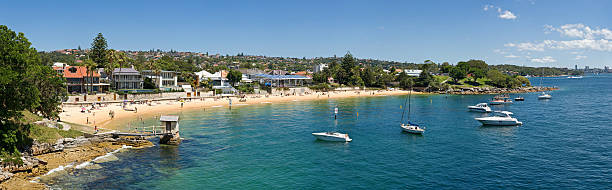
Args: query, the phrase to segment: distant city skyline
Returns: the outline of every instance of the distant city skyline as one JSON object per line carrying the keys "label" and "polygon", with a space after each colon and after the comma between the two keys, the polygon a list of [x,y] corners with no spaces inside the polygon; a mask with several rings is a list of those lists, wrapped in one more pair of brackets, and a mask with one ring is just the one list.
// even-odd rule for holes
{"label": "distant city skyline", "polygon": [[[216,53],[235,55],[239,53],[280,57],[322,57],[341,56],[349,51],[357,57],[396,61],[421,63],[425,60],[453,63],[473,59],[481,59],[490,64],[507,64],[531,66],[578,67],[602,68],[612,65],[612,33],[610,24],[611,12],[606,10],[612,3],[608,1],[553,1],[518,0],[514,1],[432,1],[422,2],[400,1],[309,1],[305,2],[285,1],[230,1],[215,2],[187,1],[170,3],[162,1],[95,2],[70,1],[60,2],[38,2],[6,1],[0,9],[0,23],[18,32],[23,32],[38,51],[50,51],[69,48],[89,48],[92,40],[98,32],[102,32],[109,42],[109,48],[124,50],[147,50],[154,49]],[[28,7],[27,11],[14,7]]]}

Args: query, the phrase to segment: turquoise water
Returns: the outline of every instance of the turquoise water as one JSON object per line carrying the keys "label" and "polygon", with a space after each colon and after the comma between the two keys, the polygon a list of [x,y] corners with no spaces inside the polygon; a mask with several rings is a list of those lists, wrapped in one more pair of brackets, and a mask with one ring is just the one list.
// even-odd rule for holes
{"label": "turquoise water", "polygon": [[[181,113],[181,134],[185,139],[180,146],[160,146],[117,153],[118,161],[101,163],[102,169],[84,169],[51,179],[54,187],[64,188],[143,189],[345,189],[353,188],[378,189],[604,189],[612,187],[612,122],[610,111],[612,107],[612,75],[598,75],[581,79],[549,78],[544,80],[545,85],[559,86],[561,90],[552,92],[553,100],[537,100],[537,94],[523,94],[525,101],[506,106],[493,107],[497,110],[510,110],[525,125],[518,127],[482,127],[474,118],[483,114],[468,112],[466,106],[489,100],[493,95],[427,95],[413,96],[413,120],[427,128],[426,135],[420,136],[402,133],[399,124],[401,109],[405,96],[396,96],[281,103],[265,105],[236,106],[231,110],[220,108]],[[335,129],[350,133],[353,143],[333,143],[316,141],[311,132]],[[333,120],[333,109],[336,104],[340,110],[338,121]]]}

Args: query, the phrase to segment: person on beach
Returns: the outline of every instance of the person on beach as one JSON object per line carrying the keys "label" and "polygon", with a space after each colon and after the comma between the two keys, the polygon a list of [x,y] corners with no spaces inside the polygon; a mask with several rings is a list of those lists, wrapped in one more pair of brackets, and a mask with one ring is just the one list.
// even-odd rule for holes
{"label": "person on beach", "polygon": [[135,112],[136,114],[137,112],[137,107],[134,108]]}

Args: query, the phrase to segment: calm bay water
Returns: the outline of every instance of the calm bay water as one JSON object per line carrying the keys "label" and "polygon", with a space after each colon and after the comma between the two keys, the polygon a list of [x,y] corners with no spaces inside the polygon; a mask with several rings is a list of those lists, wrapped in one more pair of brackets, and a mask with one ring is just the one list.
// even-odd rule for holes
{"label": "calm bay water", "polygon": [[[544,79],[544,85],[557,86],[562,89],[552,92],[553,100],[537,100],[537,94],[522,94],[526,101],[507,106],[494,107],[494,110],[510,110],[525,125],[518,127],[482,127],[474,118],[483,114],[468,112],[466,106],[489,100],[493,95],[464,96],[458,95],[427,95],[413,96],[413,120],[427,128],[426,135],[420,136],[402,133],[399,124],[404,96],[357,98],[303,102],[292,102],[263,105],[236,106],[230,111],[226,107],[181,113],[181,136],[185,139],[180,146],[160,146],[117,153],[118,161],[101,163],[102,169],[84,169],[51,179],[52,186],[67,189],[78,188],[131,189],[337,189],[361,188],[378,189],[574,189],[580,188],[607,189],[612,187],[612,92],[612,75],[598,75],[580,79],[550,78]],[[353,143],[333,143],[316,141],[311,132],[335,129],[350,133]],[[333,109],[336,104],[340,110],[338,121],[333,120]],[[539,78],[533,78],[534,85],[539,83]],[[147,123],[156,123],[151,119]]]}

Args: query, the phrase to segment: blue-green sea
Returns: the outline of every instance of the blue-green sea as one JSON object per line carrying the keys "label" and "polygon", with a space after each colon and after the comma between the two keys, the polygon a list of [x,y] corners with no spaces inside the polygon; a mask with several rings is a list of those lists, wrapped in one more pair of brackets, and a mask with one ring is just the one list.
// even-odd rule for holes
{"label": "blue-green sea", "polygon": [[[547,78],[543,80],[545,86],[558,86],[560,90],[551,92],[551,100],[537,100],[537,93],[523,94],[525,101],[506,106],[494,106],[495,110],[510,110],[524,125],[516,127],[485,127],[473,119],[484,114],[468,112],[466,106],[489,100],[494,95],[413,95],[411,120],[427,128],[423,136],[402,133],[399,125],[405,96],[367,97],[238,106],[230,110],[226,107],[179,113],[181,118],[180,125],[183,142],[178,146],[157,145],[150,148],[130,150],[116,153],[117,161],[101,163],[102,169],[80,169],[45,181],[55,188],[72,189],[356,189],[608,189],[612,188],[612,75],[588,75],[581,79],[568,79],[564,77]],[[348,143],[334,143],[317,141],[310,133],[331,130],[347,132],[354,141]],[[340,111],[337,121],[333,116],[333,108],[337,105]],[[539,84],[539,78],[531,78],[533,84]],[[147,124],[155,123],[154,118],[146,119]]]}

